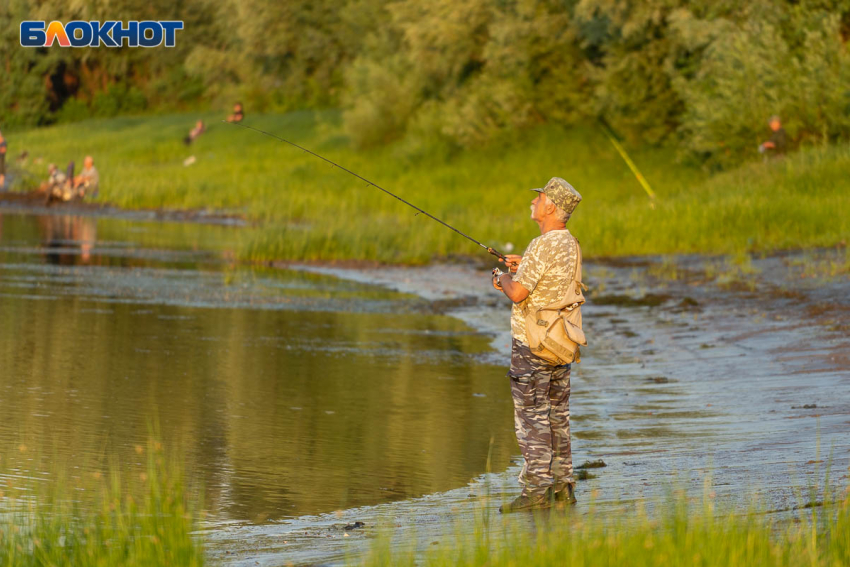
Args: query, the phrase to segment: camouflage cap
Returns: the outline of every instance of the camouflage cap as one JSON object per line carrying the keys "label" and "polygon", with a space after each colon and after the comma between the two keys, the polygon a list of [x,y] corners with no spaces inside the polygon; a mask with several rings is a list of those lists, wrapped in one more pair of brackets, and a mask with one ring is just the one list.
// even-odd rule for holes
{"label": "camouflage cap", "polygon": [[567,182],[563,179],[558,177],[552,177],[543,189],[531,189],[544,194],[557,206],[569,214],[573,212],[582,199],[581,195]]}

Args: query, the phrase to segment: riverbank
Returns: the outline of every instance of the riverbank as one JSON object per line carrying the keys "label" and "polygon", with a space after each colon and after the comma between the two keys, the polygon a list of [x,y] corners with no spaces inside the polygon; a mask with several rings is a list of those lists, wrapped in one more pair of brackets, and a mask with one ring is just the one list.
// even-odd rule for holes
{"label": "riverbank", "polygon": [[[850,419],[849,387],[850,345],[846,323],[850,308],[850,281],[845,274],[831,275],[814,267],[833,265],[844,257],[844,249],[830,249],[752,259],[745,269],[719,258],[692,257],[623,259],[616,262],[587,262],[586,274],[591,291],[584,313],[590,344],[573,373],[571,409],[575,464],[602,460],[606,467],[588,470],[578,489],[579,504],[573,512],[584,519],[590,514],[611,518],[660,504],[673,486],[701,499],[707,482],[712,500],[741,512],[757,501],[768,518],[783,521],[811,501],[821,501],[828,477],[838,487],[847,487],[850,447],[845,432]],[[389,548],[396,554],[415,548],[424,554],[434,541],[450,546],[457,535],[469,536],[483,514],[498,518],[496,507],[517,494],[517,462],[506,471],[474,477],[466,487],[420,498],[259,526],[242,526],[207,533],[213,558],[232,565],[343,564],[346,558],[360,558],[376,544],[371,537],[387,529],[392,533]],[[495,352],[484,359],[507,366],[507,302],[489,289],[487,271],[473,266],[454,265],[413,268],[346,269],[310,266],[292,267],[414,293],[444,306],[445,312],[490,335]],[[366,526],[346,530],[359,521]],[[526,516],[508,522],[528,522]],[[821,487],[812,495],[807,487]]]}
{"label": "riverbank", "polygon": [[149,221],[194,222],[245,227],[248,224],[243,216],[224,212],[204,209],[124,209],[98,201],[77,199],[66,202],[46,202],[44,192],[34,190],[26,192],[0,192],[0,210],[38,215],[82,215],[98,217],[106,217],[126,220]]}
{"label": "riverbank", "polygon": [[[627,148],[657,195],[651,201],[603,133],[593,126],[569,129],[541,126],[481,148],[463,152],[439,145],[413,147],[400,143],[365,151],[354,151],[341,131],[338,111],[301,112],[278,115],[250,115],[245,123],[302,144],[396,193],[479,240],[506,253],[535,237],[536,228],[525,215],[532,194],[527,189],[540,186],[555,174],[570,180],[585,198],[570,226],[586,244],[586,258],[678,253],[740,254],[836,245],[850,237],[850,201],[846,172],[850,166],[850,146],[809,148],[777,161],[753,163],[716,175],[676,162],[676,148]],[[312,156],[257,133],[221,122],[215,115],[187,114],[95,120],[9,134],[11,156],[24,149],[30,156],[15,166],[30,180],[45,178],[46,164],[93,155],[101,174],[101,201],[123,209],[176,209],[226,211],[260,227],[241,237],[234,252],[241,259],[256,261],[373,261],[392,264],[420,264],[481,253],[475,245],[392,198]],[[209,130],[189,147],[180,140],[199,117],[208,123]],[[86,129],[85,148],[75,132]]]}

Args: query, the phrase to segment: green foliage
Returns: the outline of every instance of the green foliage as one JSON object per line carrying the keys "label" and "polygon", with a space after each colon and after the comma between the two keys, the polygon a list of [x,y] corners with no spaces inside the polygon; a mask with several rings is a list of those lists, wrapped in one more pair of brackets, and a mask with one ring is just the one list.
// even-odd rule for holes
{"label": "green foliage", "polygon": [[54,462],[48,471],[50,482],[44,482],[46,476],[30,469],[34,463],[25,444],[3,455],[4,466],[16,468],[16,474],[4,476],[8,479],[0,495],[0,564],[18,566],[70,565],[85,566],[121,565],[126,566],[169,565],[201,566],[205,563],[201,543],[190,534],[197,529],[197,510],[187,497],[180,468],[170,459],[166,459],[158,442],[150,441],[147,448],[136,447],[144,463],[131,479],[121,478],[114,466],[106,475],[97,467],[61,467]]}
{"label": "green foliage", "polygon": [[27,18],[28,8],[26,0],[11,0],[0,4],[0,80],[0,127],[24,125],[40,125],[48,122],[50,114],[50,103],[44,92],[44,76],[51,74],[55,65],[55,57],[51,54],[41,54],[33,50],[24,50],[19,46],[18,28],[20,21]]}
{"label": "green foliage", "polygon": [[[675,83],[685,103],[681,132],[689,150],[723,164],[734,164],[755,155],[758,146],[767,136],[766,121],[773,113],[785,117],[789,133],[801,143],[850,138],[850,88],[847,81],[850,76],[850,51],[840,40],[841,21],[838,15],[821,10],[807,11],[802,6],[794,15],[777,5],[755,5],[749,17],[738,23],[727,20],[708,22],[694,22],[687,16],[680,17],[674,26],[681,37],[686,37],[695,26],[704,25],[708,32],[704,33],[705,51],[701,64],[693,77],[679,76]],[[801,38],[795,45],[783,32],[800,32]],[[793,24],[781,27],[789,17]]]}
{"label": "green foliage", "polygon": [[614,3],[609,0],[582,0],[577,4],[576,13],[579,36],[593,64],[589,72],[594,91],[592,112],[597,116],[602,117],[631,140],[656,143],[661,141],[676,128],[682,105],[678,95],[672,87],[670,73],[677,47],[667,31],[671,10],[686,2],[676,1],[670,2],[658,0]]}
{"label": "green foliage", "polygon": [[478,0],[461,3],[446,1],[423,3],[417,0],[402,0],[388,5],[390,17],[386,24],[371,34],[346,77],[345,119],[355,144],[366,146],[395,139],[406,133],[421,137],[442,138],[464,147],[480,145],[511,131],[549,119],[565,123],[582,116],[582,96],[587,90],[567,12],[559,2],[504,1]]}
{"label": "green foliage", "polygon": [[[7,72],[0,79],[1,126],[24,124],[39,125],[88,117],[215,106],[223,112],[240,99],[249,114],[342,106],[347,133],[358,148],[374,147],[408,137],[411,149],[436,141],[445,147],[471,148],[494,142],[519,130],[546,123],[563,126],[603,119],[631,144],[679,144],[682,157],[727,168],[754,156],[759,143],[768,136],[767,117],[779,113],[786,123],[792,146],[850,140],[850,0],[755,0],[743,3],[724,0],[327,0],[190,0],[178,4],[164,0],[115,0],[105,4],[89,0],[77,2],[12,0],[0,7],[0,60]],[[16,44],[21,19],[108,19],[118,14],[124,19],[155,17],[185,20],[174,49],[23,49]]]}
{"label": "green foliage", "polygon": [[415,74],[410,72],[407,63],[402,57],[390,55],[380,62],[363,59],[356,60],[347,71],[349,87],[346,97],[347,109],[343,115],[347,134],[360,147],[368,147],[387,143],[403,134],[419,101],[417,96],[420,86]]}
{"label": "green foliage", "polygon": [[91,103],[92,115],[99,117],[112,117],[121,114],[132,114],[144,110],[146,104],[146,100],[143,94],[138,88],[132,87],[128,88],[125,84],[112,84],[104,91],[96,93]]}
{"label": "green foliage", "polygon": [[493,567],[524,566],[644,566],[661,567],[690,565],[708,567],[750,567],[756,565],[783,567],[846,565],[850,559],[850,497],[828,495],[824,504],[802,505],[791,513],[791,520],[777,520],[764,513],[756,502],[745,513],[738,510],[718,511],[715,502],[715,493],[707,489],[701,506],[690,505],[685,494],[678,494],[651,514],[626,502],[608,514],[597,510],[591,505],[590,511],[567,509],[538,512],[530,523],[514,516],[492,518],[485,509],[477,513],[472,525],[458,526],[456,535],[420,551],[400,550],[390,545],[389,533],[374,543],[367,557],[349,564],[366,566],[421,565],[429,567],[487,565]]}
{"label": "green foliage", "polygon": [[678,84],[688,109],[683,117],[683,131],[692,151],[731,163],[740,162],[742,155],[754,155],[767,130],[767,118],[774,114],[780,114],[790,86],[787,64],[789,57],[788,49],[774,27],[759,20],[752,20],[739,25],[728,23],[718,27],[717,36],[707,47],[703,63],[693,80],[680,80]]}
{"label": "green foliage", "polygon": [[88,105],[83,100],[72,98],[66,101],[56,115],[56,121],[61,123],[64,122],[75,122],[84,120],[91,115],[91,111]]}

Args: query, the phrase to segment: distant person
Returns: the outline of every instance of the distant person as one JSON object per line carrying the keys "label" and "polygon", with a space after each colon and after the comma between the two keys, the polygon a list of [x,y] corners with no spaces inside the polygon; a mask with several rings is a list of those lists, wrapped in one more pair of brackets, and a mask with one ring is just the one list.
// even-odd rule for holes
{"label": "distant person", "polygon": [[195,127],[191,129],[189,133],[184,139],[184,144],[189,145],[206,130],[203,120],[197,120]]}
{"label": "distant person", "polygon": [[55,164],[52,163],[48,165],[48,180],[41,185],[41,189],[50,194],[56,188],[61,188],[65,183],[67,178],[63,172],[62,173]]}
{"label": "distant person", "polygon": [[[58,201],[62,202],[71,200],[74,196],[73,183],[73,177],[70,177],[61,171],[56,165],[52,163],[48,165],[48,172],[49,176],[47,181],[41,184],[40,189],[45,192],[45,205],[49,205],[52,201]],[[69,163],[68,171],[72,174],[73,170],[73,162]]]}
{"label": "distant person", "polygon": [[7,150],[7,142],[0,131],[0,190],[5,190],[5,158]]}
{"label": "distant person", "polygon": [[787,137],[784,128],[782,128],[781,121],[779,116],[773,115],[768,122],[772,133],[770,138],[759,146],[759,152],[775,156],[781,156],[785,154],[787,145]]}
{"label": "distant person", "polygon": [[84,160],[84,168],[80,175],[74,178],[74,188],[80,197],[86,196],[87,194],[93,197],[97,196],[99,188],[99,174],[94,165],[92,156],[86,156]]}
{"label": "distant person", "polygon": [[237,102],[234,106],[233,113],[226,118],[227,122],[236,123],[240,123],[244,118],[243,107],[241,102]]}

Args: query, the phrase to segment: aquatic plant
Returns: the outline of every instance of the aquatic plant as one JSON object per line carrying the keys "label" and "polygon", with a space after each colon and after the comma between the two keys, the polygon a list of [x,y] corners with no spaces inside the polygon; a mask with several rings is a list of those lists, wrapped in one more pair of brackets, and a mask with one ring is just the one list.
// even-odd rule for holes
{"label": "aquatic plant", "polygon": [[159,442],[151,441],[147,447],[135,448],[143,464],[134,474],[121,477],[116,466],[108,467],[105,473],[97,467],[66,467],[55,463],[49,471],[38,472],[27,467],[35,460],[26,458],[27,448],[23,444],[3,455],[3,485],[0,489],[0,565],[17,567],[58,565],[91,566],[126,566],[161,565],[200,566],[204,564],[203,544],[192,532],[196,529],[198,517],[197,499],[188,497],[180,467],[174,460],[166,457]]}
{"label": "aquatic plant", "polygon": [[651,514],[633,505],[623,505],[617,514],[596,512],[593,507],[557,509],[538,513],[533,522],[515,515],[495,518],[480,512],[473,530],[457,530],[455,536],[423,551],[398,551],[388,544],[388,537],[378,538],[367,556],[350,563],[369,567],[394,565],[457,566],[485,565],[489,567],[514,566],[657,566],[746,567],[760,565],[783,566],[820,566],[847,565],[850,560],[850,497],[846,491],[837,500],[826,494],[822,501],[808,500],[791,510],[767,512],[754,503],[749,510],[730,509],[720,512],[713,491],[707,487],[701,506],[695,505],[682,493]]}

